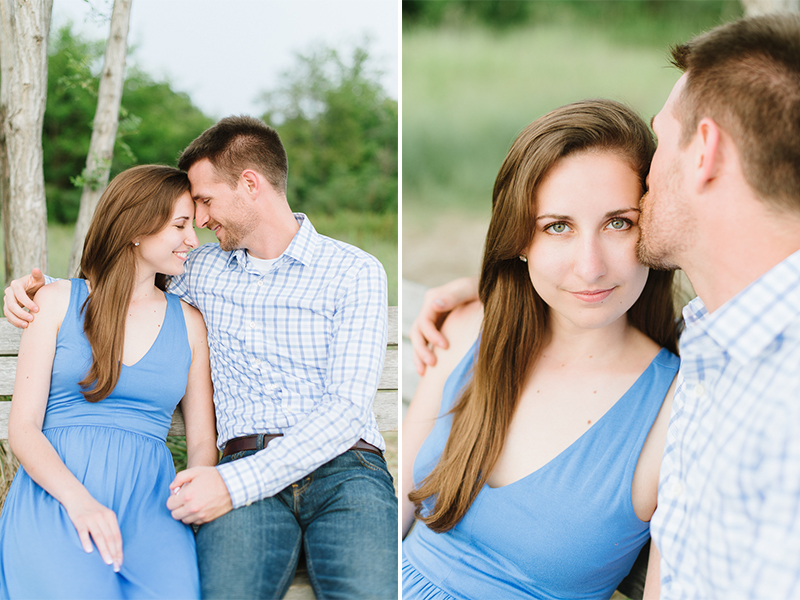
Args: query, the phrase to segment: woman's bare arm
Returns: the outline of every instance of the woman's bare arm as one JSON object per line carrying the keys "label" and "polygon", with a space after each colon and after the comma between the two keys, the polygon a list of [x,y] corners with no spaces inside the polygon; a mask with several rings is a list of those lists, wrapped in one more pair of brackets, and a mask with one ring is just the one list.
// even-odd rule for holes
{"label": "woman's bare arm", "polygon": [[213,399],[213,388],[210,372],[209,351],[206,326],[199,311],[185,303],[181,302],[186,322],[190,345],[192,349],[192,361],[189,373],[186,392],[181,404],[186,430],[187,456],[187,468],[198,466],[213,466],[217,464],[218,457]]}
{"label": "woman's bare arm", "polygon": [[643,600],[657,600],[660,596],[660,553],[654,542],[651,542],[648,565],[643,596]]}
{"label": "woman's bare arm", "polygon": [[104,561],[118,571],[123,559],[121,535],[115,513],[95,500],[81,483],[68,469],[42,431],[42,427],[48,400],[57,335],[69,303],[71,282],[61,281],[37,291],[35,302],[42,310],[35,321],[31,322],[22,335],[13,397],[9,421],[9,445],[30,477],[64,506],[79,535],[84,551],[93,552],[92,539]]}
{"label": "woman's bare arm", "polygon": [[440,409],[443,388],[447,378],[463,357],[477,337],[482,319],[482,308],[479,303],[473,302],[459,307],[450,314],[445,321],[442,328],[443,333],[449,337],[451,342],[448,349],[437,349],[438,360],[435,365],[429,367],[418,385],[402,425],[402,461],[403,469],[401,479],[402,535],[406,536],[414,520],[414,505],[408,498],[408,493],[414,489],[413,472],[413,464],[419,449],[432,429]]}

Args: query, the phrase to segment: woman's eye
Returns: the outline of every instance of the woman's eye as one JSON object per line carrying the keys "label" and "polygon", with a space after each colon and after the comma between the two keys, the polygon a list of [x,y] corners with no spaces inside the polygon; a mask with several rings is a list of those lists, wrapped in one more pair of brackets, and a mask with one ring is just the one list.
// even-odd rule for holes
{"label": "woman's eye", "polygon": [[630,221],[626,219],[620,218],[615,218],[608,223],[608,227],[612,229],[619,230],[623,230],[628,229],[632,225]]}
{"label": "woman's eye", "polygon": [[570,230],[569,226],[565,223],[561,222],[557,222],[549,225],[544,228],[544,230],[553,233],[559,234],[564,233]]}

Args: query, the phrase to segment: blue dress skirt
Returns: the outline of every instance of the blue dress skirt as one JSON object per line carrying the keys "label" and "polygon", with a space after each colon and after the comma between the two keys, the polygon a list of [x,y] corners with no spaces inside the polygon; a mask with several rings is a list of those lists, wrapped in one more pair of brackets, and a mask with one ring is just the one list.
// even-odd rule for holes
{"label": "blue dress skirt", "polygon": [[21,467],[13,482],[0,517],[0,598],[95,599],[136,598],[199,598],[199,580],[192,528],[172,519],[166,505],[175,471],[165,440],[175,406],[184,395],[191,358],[186,327],[178,297],[167,294],[167,310],[160,333],[147,354],[133,366],[123,366],[118,384],[110,396],[97,403],[88,403],[80,393],[79,381],[85,376],[91,361],[91,349],[83,333],[81,306],[88,293],[84,280],[72,280],[70,305],[59,332],[43,432],[66,465],[97,501],[116,512],[123,541],[123,562],[119,574],[104,563],[97,549],[87,555],[64,506],[35,483]]}

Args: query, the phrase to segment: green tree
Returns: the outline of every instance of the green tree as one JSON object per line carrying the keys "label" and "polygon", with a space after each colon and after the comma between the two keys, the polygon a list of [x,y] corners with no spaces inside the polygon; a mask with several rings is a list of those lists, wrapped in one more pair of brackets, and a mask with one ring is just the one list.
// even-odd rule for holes
{"label": "green tree", "polygon": [[73,222],[76,218],[80,202],[81,190],[72,184],[71,179],[79,175],[84,168],[92,130],[92,122],[97,103],[97,82],[94,74],[100,67],[103,48],[102,42],[91,42],[73,34],[71,25],[66,25],[53,34],[50,41],[48,68],[48,89],[43,132],[43,147],[48,219],[57,222]]}
{"label": "green tree", "polygon": [[[95,109],[97,105],[98,73],[102,63],[103,42],[89,41],[74,33],[70,24],[53,34],[50,44],[47,105],[45,114],[43,139],[45,180],[49,220],[63,223],[74,222],[79,210],[81,189],[73,184],[83,171],[89,146]],[[110,177],[135,164],[156,163],[174,165],[184,147],[214,122],[193,105],[187,94],[173,90],[168,82],[156,82],[147,74],[135,68],[129,68],[126,76],[120,120]]]}
{"label": "green tree", "polygon": [[193,104],[188,94],[173,90],[169,82],[156,82],[147,74],[135,68],[128,71],[122,101],[127,119],[120,124],[117,145],[124,144],[125,148],[120,152],[115,151],[114,161],[112,165],[112,175],[137,164],[160,164],[175,165],[180,154],[187,145],[215,122]]}
{"label": "green tree", "polygon": [[340,210],[383,213],[397,211],[398,137],[398,103],[389,98],[378,79],[379,73],[372,68],[368,51],[363,47],[356,47],[346,60],[336,50],[324,48],[297,55],[297,66],[284,73],[281,85],[276,91],[262,95],[267,110],[262,118],[277,128],[286,146],[290,165],[288,192],[291,204],[296,210],[321,211],[332,214]]}

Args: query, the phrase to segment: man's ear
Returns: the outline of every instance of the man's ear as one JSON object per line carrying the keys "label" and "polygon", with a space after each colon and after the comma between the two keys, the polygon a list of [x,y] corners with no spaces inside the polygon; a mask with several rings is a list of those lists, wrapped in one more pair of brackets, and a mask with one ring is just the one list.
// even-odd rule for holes
{"label": "man's ear", "polygon": [[695,187],[698,192],[702,191],[706,186],[718,176],[723,166],[723,154],[720,143],[721,136],[719,127],[713,119],[705,117],[698,124],[695,139],[696,150],[694,160]]}
{"label": "man's ear", "polygon": [[258,175],[256,172],[250,169],[245,169],[242,173],[240,177],[245,189],[250,196],[253,197],[257,196],[261,185]]}

